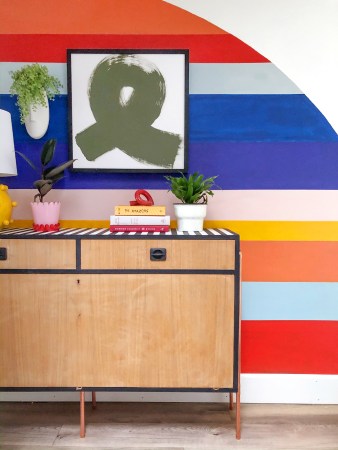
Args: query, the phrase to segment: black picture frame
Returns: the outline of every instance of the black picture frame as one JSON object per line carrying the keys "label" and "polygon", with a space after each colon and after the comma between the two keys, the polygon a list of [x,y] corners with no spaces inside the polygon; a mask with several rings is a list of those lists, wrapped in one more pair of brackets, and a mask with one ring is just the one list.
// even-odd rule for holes
{"label": "black picture frame", "polygon": [[72,171],[91,172],[188,172],[188,110],[189,88],[189,51],[185,49],[166,50],[148,49],[68,49],[67,54],[69,149],[71,159],[76,159],[72,167]]}

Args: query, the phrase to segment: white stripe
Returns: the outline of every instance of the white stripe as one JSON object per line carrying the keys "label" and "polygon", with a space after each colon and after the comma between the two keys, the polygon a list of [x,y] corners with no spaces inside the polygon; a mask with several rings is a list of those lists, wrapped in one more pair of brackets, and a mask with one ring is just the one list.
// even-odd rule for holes
{"label": "white stripe", "polygon": [[12,229],[8,230],[1,230],[1,233],[6,235],[10,235],[14,234],[21,235],[26,233],[32,230],[30,229],[21,229],[23,230],[17,229]]}
{"label": "white stripe", "polygon": [[95,230],[97,231],[92,232],[91,235],[96,235],[102,232],[103,229],[101,228],[97,229]]}
{"label": "white stripe", "polygon": [[68,228],[64,229],[61,229],[57,232],[55,232],[55,235],[60,235],[69,233],[70,230],[76,230],[73,228]]}
{"label": "white stripe", "polygon": [[[302,93],[297,86],[272,63],[191,63],[189,66],[189,94],[300,94]],[[17,70],[30,63],[12,62],[0,62],[0,94],[9,94],[9,90],[12,83],[10,72]],[[50,75],[57,77],[60,81],[62,85],[60,93],[66,96],[67,92],[67,65],[64,63],[43,63],[48,69]]]}
{"label": "white stripe", "polygon": [[217,231],[213,229],[210,229],[209,227],[208,231],[215,235],[219,235],[221,234]]}
{"label": "white stripe", "polygon": [[82,230],[86,230],[86,228],[80,228],[78,229],[77,228],[73,229],[73,230],[69,232],[68,231],[64,234],[66,235],[68,235],[79,234]]}
{"label": "white stripe", "polygon": [[80,235],[93,234],[91,233],[97,229],[95,228],[90,228],[92,229],[88,229],[82,232],[78,233]]}
{"label": "white stripe", "polygon": [[228,235],[232,235],[235,234],[225,229],[222,228],[218,229],[225,234]]}
{"label": "white stripe", "polygon": [[[338,221],[338,190],[216,190],[214,195],[208,202],[207,220],[290,221]],[[112,205],[121,204],[134,196],[134,190],[83,190],[79,189],[69,190],[59,190],[53,189],[50,194],[50,201],[61,201],[61,220],[105,220],[109,221]],[[18,205],[13,211],[14,225],[16,219],[31,220],[31,211],[30,204],[33,190],[27,189],[10,189],[10,196],[17,201]],[[175,217],[173,205],[176,201],[174,196],[165,189],[150,191],[156,204],[166,205],[167,213],[173,221]],[[97,202],[97,197],[101,199],[100,203]]]}
{"label": "white stripe", "polygon": [[324,404],[338,404],[338,375],[291,374],[241,374],[241,381],[242,390],[241,395],[241,401],[245,403],[265,403]]}
{"label": "white stripe", "polygon": [[[241,403],[265,403],[288,404],[338,404],[338,375],[269,374],[241,374]],[[228,402],[228,394],[217,392],[213,393],[185,392],[97,392],[97,401],[118,402]],[[0,401],[32,402],[37,401],[78,401],[78,392],[0,392]],[[87,401],[90,401],[90,394],[87,394]]]}

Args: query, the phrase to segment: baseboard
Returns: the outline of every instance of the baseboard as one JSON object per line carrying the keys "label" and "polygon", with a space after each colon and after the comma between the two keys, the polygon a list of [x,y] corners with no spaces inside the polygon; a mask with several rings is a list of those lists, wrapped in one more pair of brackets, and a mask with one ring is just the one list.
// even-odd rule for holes
{"label": "baseboard", "polygon": [[[259,374],[241,374],[241,403],[248,403],[325,404],[338,404],[338,375]],[[97,392],[97,401],[116,402],[228,402],[228,394],[216,392],[212,393],[146,392]],[[0,401],[50,402],[57,401],[63,402],[79,400],[79,392],[0,392]],[[91,399],[90,393],[86,393],[86,401]]]}
{"label": "baseboard", "polygon": [[242,374],[241,402],[246,403],[263,403],[308,404],[338,404],[338,375],[295,374]]}

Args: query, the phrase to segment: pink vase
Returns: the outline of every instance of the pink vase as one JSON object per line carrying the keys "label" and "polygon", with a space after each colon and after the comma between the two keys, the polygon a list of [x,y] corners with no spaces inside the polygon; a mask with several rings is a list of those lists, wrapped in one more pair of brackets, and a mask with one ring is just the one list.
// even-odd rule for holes
{"label": "pink vase", "polygon": [[49,231],[58,230],[60,227],[59,221],[60,209],[60,202],[32,202],[31,204],[33,216],[33,226],[34,230],[39,231]]}

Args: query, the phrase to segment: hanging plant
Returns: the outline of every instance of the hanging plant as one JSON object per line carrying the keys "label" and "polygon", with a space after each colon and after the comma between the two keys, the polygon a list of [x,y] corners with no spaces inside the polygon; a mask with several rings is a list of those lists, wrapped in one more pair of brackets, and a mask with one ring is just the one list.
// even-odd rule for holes
{"label": "hanging plant", "polygon": [[55,96],[60,93],[61,83],[57,78],[49,74],[47,67],[38,63],[32,63],[34,64],[24,66],[20,69],[10,72],[11,77],[13,80],[10,90],[11,95],[17,95],[17,100],[16,105],[18,106],[20,113],[20,122],[24,123],[26,118],[29,114],[30,105],[35,111],[38,105],[47,106],[45,94],[49,100],[54,100]]}

